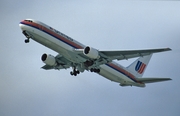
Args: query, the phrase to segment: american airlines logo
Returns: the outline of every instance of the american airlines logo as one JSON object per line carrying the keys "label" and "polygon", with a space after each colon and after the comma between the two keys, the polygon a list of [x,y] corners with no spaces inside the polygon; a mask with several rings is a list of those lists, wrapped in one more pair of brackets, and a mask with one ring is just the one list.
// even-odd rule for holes
{"label": "american airlines logo", "polygon": [[142,74],[146,66],[147,65],[141,62],[139,60],[135,68],[135,70],[140,74]]}

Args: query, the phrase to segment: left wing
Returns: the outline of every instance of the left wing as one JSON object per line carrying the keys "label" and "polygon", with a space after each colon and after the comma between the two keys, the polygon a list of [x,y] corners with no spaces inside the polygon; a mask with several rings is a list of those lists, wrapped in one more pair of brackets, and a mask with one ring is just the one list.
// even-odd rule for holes
{"label": "left wing", "polygon": [[61,69],[66,69],[71,67],[71,62],[62,56],[62,55],[59,54],[55,57],[57,65],[56,66],[52,66],[48,65],[47,64],[40,68],[46,69],[44,70],[56,69],[60,70]]}
{"label": "left wing", "polygon": [[162,52],[172,50],[169,48],[161,48],[159,49],[153,49],[137,50],[131,50],[115,51],[100,51],[98,52],[102,55],[100,56],[107,58],[111,60],[116,60],[114,59],[120,60],[132,58],[143,56],[149,55],[153,53]]}
{"label": "left wing", "polygon": [[70,68],[70,65],[58,65],[57,67],[48,65],[44,65],[44,66],[40,68],[47,70],[53,69],[57,69],[60,70],[61,69],[65,69]]}
{"label": "left wing", "polygon": [[47,70],[54,69],[54,66],[46,65],[44,65],[44,66],[40,68]]}

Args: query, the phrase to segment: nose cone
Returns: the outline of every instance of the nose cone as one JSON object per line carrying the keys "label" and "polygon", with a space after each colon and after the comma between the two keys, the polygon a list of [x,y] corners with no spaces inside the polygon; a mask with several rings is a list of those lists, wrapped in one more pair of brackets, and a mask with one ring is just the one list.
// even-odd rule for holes
{"label": "nose cone", "polygon": [[19,24],[19,26],[23,32],[24,28],[23,21],[25,20],[21,21]]}

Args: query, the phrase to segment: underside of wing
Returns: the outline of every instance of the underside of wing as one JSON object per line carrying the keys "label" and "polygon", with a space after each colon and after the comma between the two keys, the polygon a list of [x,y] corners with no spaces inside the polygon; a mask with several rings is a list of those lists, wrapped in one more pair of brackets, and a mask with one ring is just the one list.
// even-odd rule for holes
{"label": "underside of wing", "polygon": [[54,67],[53,66],[45,65],[44,66],[40,68],[47,70],[54,69]]}
{"label": "underside of wing", "polygon": [[164,81],[173,80],[169,78],[136,78],[136,80],[144,83],[151,83]]}
{"label": "underside of wing", "polygon": [[44,66],[40,68],[47,70],[53,69],[57,69],[59,70],[62,69],[66,69],[71,67],[68,65],[59,65],[55,66],[45,65]]}
{"label": "underside of wing", "polygon": [[162,52],[172,50],[169,48],[161,48],[159,49],[152,49],[138,50],[129,50],[115,51],[98,51],[103,55],[101,56],[105,56],[113,60],[115,59],[120,60],[132,58],[143,56],[149,55],[153,53]]}
{"label": "underside of wing", "polygon": [[[52,55],[49,56],[51,56],[51,60],[49,57],[49,59],[47,58],[45,59],[48,59],[44,66],[40,68],[47,70],[54,69],[60,70],[61,69],[66,69],[71,67],[71,62],[62,56],[63,55],[58,54],[56,57],[52,57]],[[52,64],[54,65],[49,65],[47,62],[53,62],[51,61],[56,62]]]}

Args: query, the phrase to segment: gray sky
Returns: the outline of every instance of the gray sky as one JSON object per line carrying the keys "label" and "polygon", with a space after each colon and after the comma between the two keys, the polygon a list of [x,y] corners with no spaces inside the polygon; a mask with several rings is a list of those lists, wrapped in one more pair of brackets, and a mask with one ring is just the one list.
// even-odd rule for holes
{"label": "gray sky", "polygon": [[[68,0],[64,1],[46,0],[42,2],[34,0],[25,1],[21,0],[0,0],[0,13],[1,17],[0,26],[0,51],[1,55],[0,66],[1,73],[0,80],[0,116],[58,116],[62,115],[71,116],[78,116],[83,115],[90,116],[95,115],[100,116],[117,116],[115,115],[130,116],[134,115],[143,116],[180,116],[180,92],[179,88],[180,80],[180,25],[180,2],[174,1],[122,1],[114,1],[94,0],[88,1],[78,0],[74,1]],[[76,77],[70,76],[71,69],[58,71],[46,71],[39,68],[44,65],[41,61],[40,58],[43,53],[49,53],[53,55],[58,54],[53,51],[31,40],[29,44],[24,43],[25,38],[19,27],[19,21],[28,18],[39,20],[49,25],[86,45],[102,50],[135,49],[152,48],[169,47],[174,50],[169,52],[154,54],[146,71],[143,77],[169,77],[173,79],[172,81],[152,84],[148,84],[146,88],[130,87],[121,87],[116,83],[110,81],[94,73],[86,72]],[[117,61],[125,66],[129,65],[134,59],[126,61]]]}

